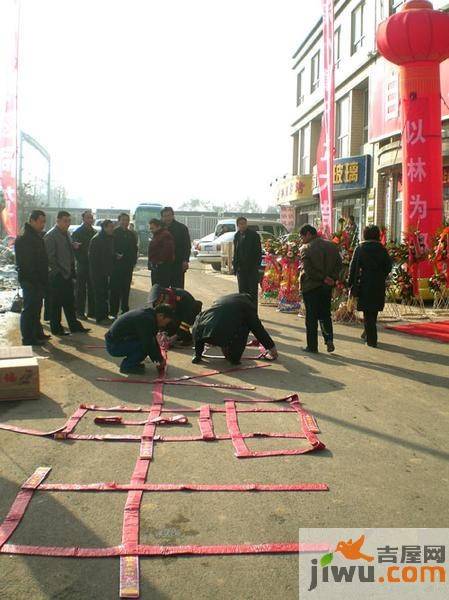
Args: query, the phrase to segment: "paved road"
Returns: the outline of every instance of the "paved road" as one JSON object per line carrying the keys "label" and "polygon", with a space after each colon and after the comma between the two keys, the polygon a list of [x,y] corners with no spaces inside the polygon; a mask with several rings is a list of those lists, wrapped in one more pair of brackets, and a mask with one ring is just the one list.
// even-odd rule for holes
{"label": "paved road", "polygon": [[[271,308],[262,308],[261,314],[281,353],[281,361],[270,368],[212,379],[236,383],[240,380],[257,385],[254,397],[279,397],[293,391],[299,392],[307,408],[317,416],[328,450],[313,455],[236,460],[229,443],[158,444],[150,471],[150,482],[261,483],[326,482],[331,487],[328,493],[219,494],[145,493],[141,514],[141,542],[151,544],[205,544],[297,541],[299,527],[442,526],[449,518],[447,495],[449,477],[447,438],[449,427],[449,346],[388,332],[382,333],[380,349],[368,349],[360,343],[358,327],[336,326],[336,355],[304,356],[298,349],[304,342],[304,321],[293,315],[281,315]],[[222,599],[297,598],[297,556],[249,556],[146,559],[141,561],[141,598],[159,599],[218,598]],[[94,378],[117,374],[116,360],[111,360],[103,351],[82,349],[85,337],[78,335],[50,344],[41,363],[42,397],[37,401],[0,404],[0,421],[47,430],[59,426],[81,403],[146,405],[151,396],[147,386],[101,383]],[[128,481],[138,451],[134,443],[56,442],[0,431],[0,518],[4,517],[20,485],[38,465],[52,465],[49,482]],[[11,541],[24,544],[102,546],[120,544],[125,493],[39,493]],[[7,599],[112,599],[118,597],[118,559],[87,560],[0,556],[1,597]],[[196,268],[189,273],[188,286],[208,305],[218,295],[234,290],[234,279]],[[197,407],[203,402],[220,404],[229,391],[172,387],[166,389],[167,404]],[[291,431],[294,422],[289,415],[247,415],[239,418],[243,430]],[[174,376],[192,372],[189,349],[170,353],[170,374]],[[133,306],[144,302],[149,283],[145,270],[134,276]],[[259,440],[251,444],[253,448],[275,448],[279,440]],[[94,325],[89,343],[100,343],[105,330]],[[80,425],[79,433],[98,430],[90,419]],[[224,416],[215,417],[216,432],[225,432]],[[175,435],[180,428],[170,427],[165,432]],[[287,448],[293,442],[281,440]],[[10,341],[19,341],[15,332]]]}

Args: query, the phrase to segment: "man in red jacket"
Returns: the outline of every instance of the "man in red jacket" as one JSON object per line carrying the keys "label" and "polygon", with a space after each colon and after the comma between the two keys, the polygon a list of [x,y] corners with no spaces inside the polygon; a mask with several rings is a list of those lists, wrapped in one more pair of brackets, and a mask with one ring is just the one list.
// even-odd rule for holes
{"label": "man in red jacket", "polygon": [[175,244],[174,239],[170,232],[162,226],[162,222],[154,217],[149,223],[149,227],[153,237],[149,243],[148,252],[148,268],[151,272],[151,277],[152,285],[158,284],[164,287],[169,287],[171,278],[172,268],[175,257]]}

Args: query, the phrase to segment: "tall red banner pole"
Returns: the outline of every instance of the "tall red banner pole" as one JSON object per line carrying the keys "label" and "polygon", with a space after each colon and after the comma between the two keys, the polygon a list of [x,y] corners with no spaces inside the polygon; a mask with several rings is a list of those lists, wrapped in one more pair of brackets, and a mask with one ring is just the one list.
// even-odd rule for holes
{"label": "tall red banner pole", "polygon": [[17,182],[17,157],[18,153],[17,130],[18,65],[19,23],[19,0],[2,0],[0,8],[0,19],[2,19],[2,34],[7,37],[3,42],[4,56],[0,57],[0,61],[5,60],[5,75],[4,79],[6,92],[3,106],[0,109],[0,187],[3,193],[4,208],[1,213],[4,226],[7,235],[16,238],[18,231],[17,204],[18,189]]}
{"label": "tall red banner pole", "polygon": [[[378,26],[377,41],[379,52],[389,61],[400,66],[400,96],[402,115],[403,218],[402,223],[405,236],[418,230],[421,235],[422,244],[429,248],[432,238],[443,224],[443,177],[442,154],[440,63],[449,57],[449,15],[433,9],[432,3],[426,0],[408,0],[400,11]],[[428,261],[417,264],[418,277],[430,277],[433,269]]]}
{"label": "tall red banner pole", "polygon": [[335,89],[334,66],[334,0],[322,0],[323,16],[323,63],[324,85],[324,107],[322,120],[321,133],[317,150],[317,174],[320,193],[320,203],[322,224],[320,232],[327,237],[331,237],[333,229],[333,188],[335,121]]}

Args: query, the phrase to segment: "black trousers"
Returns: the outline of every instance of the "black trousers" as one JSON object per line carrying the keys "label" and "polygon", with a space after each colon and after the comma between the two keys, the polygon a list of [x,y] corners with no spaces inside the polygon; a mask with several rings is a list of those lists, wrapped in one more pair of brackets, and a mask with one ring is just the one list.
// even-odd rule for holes
{"label": "black trousers", "polygon": [[366,336],[366,341],[369,346],[376,346],[378,338],[377,335],[377,323],[378,311],[363,311],[364,319],[364,325]]}
{"label": "black trousers", "polygon": [[257,309],[258,305],[258,297],[259,273],[258,269],[254,269],[254,271],[244,272],[238,271],[237,275],[238,287],[239,293],[245,293],[249,294],[253,303],[254,303]]}
{"label": "black trousers", "polygon": [[77,320],[75,310],[74,288],[72,278],[64,279],[59,273],[56,276],[50,279],[50,286],[49,290],[50,294],[50,326],[52,333],[56,334],[61,331],[62,327],[61,321],[62,315],[62,310],[64,310],[65,317],[70,330],[74,331],[80,327],[80,324]]}
{"label": "black trousers", "polygon": [[151,270],[151,281],[152,285],[158,284],[163,287],[169,287],[171,283],[172,265],[169,263],[161,263],[161,264],[153,266]]}
{"label": "black trousers", "polygon": [[94,291],[95,303],[95,316],[97,323],[107,318],[109,314],[109,275],[105,275],[101,273],[95,275],[91,271],[91,279]]}
{"label": "black trousers", "polygon": [[111,276],[110,285],[110,300],[109,298],[110,311],[113,316],[118,316],[121,307],[121,312],[124,313],[129,311],[129,298],[133,272],[133,267],[126,268],[120,267],[122,268],[115,268]]}
{"label": "black trousers", "polygon": [[21,285],[23,294],[23,307],[20,319],[20,326],[23,345],[31,345],[36,341],[41,338],[44,332],[40,320],[44,294],[44,290],[41,286],[30,283],[23,282]]}
{"label": "black trousers", "polygon": [[306,326],[307,346],[311,351],[318,351],[318,324],[319,322],[325,343],[333,341],[333,328],[331,314],[331,306],[332,288],[324,285],[307,292],[303,292],[303,298],[306,309],[306,315],[305,322]]}
{"label": "black trousers", "polygon": [[77,263],[75,291],[75,299],[76,311],[79,316],[86,314],[86,296],[87,298],[87,316],[95,316],[95,305],[93,288],[91,282],[88,264],[81,263]]}
{"label": "black trousers", "polygon": [[185,285],[185,274],[182,263],[177,262],[170,264],[170,281],[169,285],[174,288],[184,289]]}

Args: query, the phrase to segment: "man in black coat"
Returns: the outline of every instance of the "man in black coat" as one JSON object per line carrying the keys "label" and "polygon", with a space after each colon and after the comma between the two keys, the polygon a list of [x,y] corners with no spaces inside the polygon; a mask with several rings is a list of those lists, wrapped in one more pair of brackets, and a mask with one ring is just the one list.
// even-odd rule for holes
{"label": "man in black coat", "polygon": [[40,210],[35,210],[30,214],[29,221],[24,227],[24,233],[15,239],[15,250],[16,268],[18,272],[18,279],[23,292],[23,308],[20,319],[20,326],[23,345],[40,345],[51,337],[44,334],[40,319],[43,300],[48,286],[48,260],[43,237],[43,232],[46,221],[46,214]]}
{"label": "man in black coat", "polygon": [[161,210],[161,218],[166,228],[174,238],[175,244],[175,259],[172,265],[171,269],[170,286],[174,288],[179,288],[184,289],[185,283],[185,273],[188,269],[191,249],[191,242],[188,228],[183,224],[175,220],[174,215],[174,210],[170,207],[166,207]]}
{"label": "man in black coat", "polygon": [[98,324],[106,325],[112,323],[108,317],[109,311],[108,297],[109,293],[109,283],[111,274],[113,269],[114,253],[114,243],[113,236],[114,226],[112,220],[106,219],[101,223],[101,231],[94,236],[90,242],[88,256],[91,281],[93,286],[95,299],[95,317]]}
{"label": "man in black coat", "polygon": [[201,362],[203,352],[206,344],[220,346],[225,357],[232,364],[239,364],[247,343],[249,332],[253,333],[256,338],[269,353],[272,359],[276,359],[278,355],[275,344],[263,326],[258,316],[256,307],[247,294],[236,294],[227,295],[217,299],[209,309],[199,314],[193,327],[193,335],[195,346],[195,354],[191,362],[196,363]]}
{"label": "man in black coat", "polygon": [[185,346],[191,345],[192,341],[192,336],[190,329],[202,308],[202,302],[197,300],[188,291],[178,288],[166,288],[156,283],[151,289],[148,300],[151,307],[156,307],[162,304],[166,304],[172,307],[174,311],[174,317],[171,329],[167,333],[170,335],[176,335],[178,340]]}
{"label": "man in black coat", "polygon": [[119,225],[113,232],[114,246],[114,261],[110,284],[110,312],[115,318],[119,314],[120,308],[122,313],[129,311],[129,298],[133,272],[137,259],[138,252],[136,236],[129,228],[130,219],[128,214],[123,213],[119,215],[118,221]]}
{"label": "man in black coat", "polygon": [[387,251],[380,241],[380,229],[374,225],[366,226],[363,233],[364,241],[355,249],[350,266],[348,283],[353,297],[357,297],[357,310],[364,312],[364,331],[362,335],[368,346],[377,347],[377,321],[378,313],[384,309],[385,302],[386,280],[392,268],[392,260]]}
{"label": "man in black coat", "polygon": [[234,250],[233,265],[234,273],[237,277],[239,293],[248,293],[257,310],[258,303],[259,268],[261,263],[262,255],[261,239],[258,233],[248,228],[247,220],[244,216],[237,218],[237,224],[238,230],[234,237]]}
{"label": "man in black coat", "polygon": [[173,318],[173,309],[166,305],[161,305],[156,308],[142,308],[131,310],[117,318],[109,330],[105,335],[106,347],[109,354],[115,357],[125,357],[121,363],[120,372],[130,374],[141,374],[145,369],[143,362],[147,356],[160,368],[165,365],[157,339],[157,330],[164,330],[170,325]]}
{"label": "man in black coat", "polygon": [[91,318],[95,318],[95,307],[93,287],[90,279],[88,253],[90,241],[97,233],[93,226],[94,217],[91,211],[87,210],[82,213],[82,224],[73,232],[72,236],[76,265],[75,305],[78,319],[86,319],[86,295],[87,297],[87,316]]}

